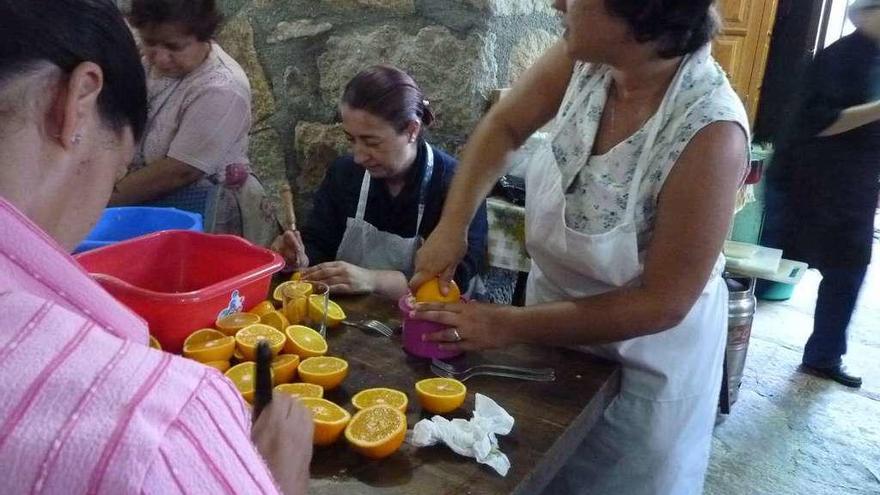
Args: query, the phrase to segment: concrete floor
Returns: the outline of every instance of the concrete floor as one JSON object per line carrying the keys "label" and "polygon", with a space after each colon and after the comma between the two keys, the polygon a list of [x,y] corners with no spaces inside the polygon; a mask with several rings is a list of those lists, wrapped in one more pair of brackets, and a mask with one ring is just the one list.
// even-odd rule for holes
{"label": "concrete floor", "polygon": [[813,307],[820,276],[815,270],[808,272],[789,301],[780,303],[760,302],[757,311],[740,396],[727,420],[716,428],[705,493],[709,495],[782,494],[836,495],[849,494],[880,494],[880,296],[880,249],[875,245],[875,263],[871,268],[850,328],[849,350],[845,360],[851,371],[857,371],[864,379],[863,388],[856,390],[798,372],[803,346],[811,332]]}

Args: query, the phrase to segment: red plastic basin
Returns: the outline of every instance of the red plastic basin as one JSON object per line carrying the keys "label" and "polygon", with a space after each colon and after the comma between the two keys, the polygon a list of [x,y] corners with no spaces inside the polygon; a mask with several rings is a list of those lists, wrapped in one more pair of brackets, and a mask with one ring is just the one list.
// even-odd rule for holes
{"label": "red plastic basin", "polygon": [[147,321],[151,331],[166,351],[180,353],[186,337],[199,328],[213,327],[218,316],[223,312],[245,311],[266,299],[272,275],[283,267],[284,261],[279,255],[235,236],[203,234],[198,232],[174,230],[160,232],[83,253],[75,257],[90,274],[113,296]]}

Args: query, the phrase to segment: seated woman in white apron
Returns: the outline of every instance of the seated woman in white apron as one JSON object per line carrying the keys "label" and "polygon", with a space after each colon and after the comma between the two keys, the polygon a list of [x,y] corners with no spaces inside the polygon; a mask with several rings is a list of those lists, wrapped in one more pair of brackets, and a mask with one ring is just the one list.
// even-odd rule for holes
{"label": "seated woman in white apron", "polygon": [[468,144],[442,220],[419,253],[413,286],[448,269],[461,251],[462,227],[503,169],[503,156],[556,116],[549,144],[532,158],[526,178],[526,243],[533,260],[525,308],[472,304],[423,304],[420,316],[450,325],[450,329],[430,336],[448,349],[475,350],[523,343],[574,346],[622,363],[621,392],[545,492],[550,493],[652,495],[701,493],[708,461],[726,340],[727,290],[721,278],[724,262],[720,251],[732,220],[737,189],[745,178],[749,137],[747,116],[723,71],[711,57],[709,43],[717,28],[712,1],[556,0],[567,29],[563,40],[549,50],[483,120]]}
{"label": "seated woman in white apron", "polygon": [[[457,163],[454,158],[423,140],[423,130],[433,122],[433,115],[422,91],[412,77],[397,68],[382,65],[366,69],[353,78],[346,87],[340,107],[343,128],[352,146],[353,155],[343,156],[331,164],[315,196],[312,212],[300,232],[289,231],[275,241],[274,248],[284,255],[290,267],[303,268],[302,276],[310,280],[327,283],[334,293],[374,293],[396,299],[408,292],[407,279],[412,276],[415,252],[437,224]],[[465,291],[483,266],[488,226],[485,206],[482,202],[475,217],[464,230],[469,247],[455,269],[455,279]]]}
{"label": "seated woman in white apron", "polygon": [[149,111],[146,131],[127,174],[117,185],[110,206],[133,205],[168,206],[202,214],[207,232],[240,235],[258,244],[268,245],[279,231],[270,203],[261,184],[252,171],[247,156],[251,118],[251,91],[248,79],[240,65],[211,39],[222,17],[214,2],[182,0],[132,0],[129,20],[139,35],[147,79]]}

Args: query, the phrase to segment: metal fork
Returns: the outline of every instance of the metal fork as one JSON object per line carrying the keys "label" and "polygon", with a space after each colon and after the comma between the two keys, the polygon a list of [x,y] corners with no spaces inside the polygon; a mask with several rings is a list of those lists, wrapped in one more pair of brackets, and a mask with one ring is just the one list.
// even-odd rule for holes
{"label": "metal fork", "polygon": [[377,332],[387,337],[393,337],[394,331],[387,325],[377,320],[368,319],[356,322],[347,320],[341,322],[345,325]]}
{"label": "metal fork", "polygon": [[474,376],[490,376],[503,377],[530,381],[547,382],[555,381],[555,374],[545,375],[513,372],[507,371],[474,370],[460,373],[454,373],[431,364],[431,371],[436,375],[440,377],[456,379],[463,382]]}
{"label": "metal fork", "polygon": [[471,365],[466,367],[462,366],[457,366],[442,360],[434,358],[431,364],[450,373],[465,373],[473,371],[497,371],[518,373],[545,376],[555,375],[555,369],[551,368],[534,368],[510,366],[506,365],[484,363]]}

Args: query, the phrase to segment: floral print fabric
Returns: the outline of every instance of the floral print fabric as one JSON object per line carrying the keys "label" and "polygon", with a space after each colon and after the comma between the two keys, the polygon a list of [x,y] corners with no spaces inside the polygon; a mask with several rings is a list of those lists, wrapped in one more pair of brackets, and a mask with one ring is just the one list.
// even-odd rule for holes
{"label": "floral print fabric", "polygon": [[[698,132],[712,122],[729,121],[738,123],[748,135],[748,119],[742,103],[731,87],[723,71],[710,55],[708,46],[683,61],[681,86],[671,95],[667,107],[650,118],[642,128],[603,155],[597,156],[591,153],[611,84],[610,67],[583,63],[576,64],[568,90],[560,108],[552,141],[552,149],[562,175],[563,188],[566,192],[565,224],[573,230],[592,235],[608,232],[624,222],[630,187],[640,156],[647,151],[653,157],[641,178],[634,212],[639,235],[640,252],[645,248],[653,230],[658,198],[667,177],[683,151]],[[645,150],[647,135],[656,119],[662,119],[660,131],[651,149]]]}

